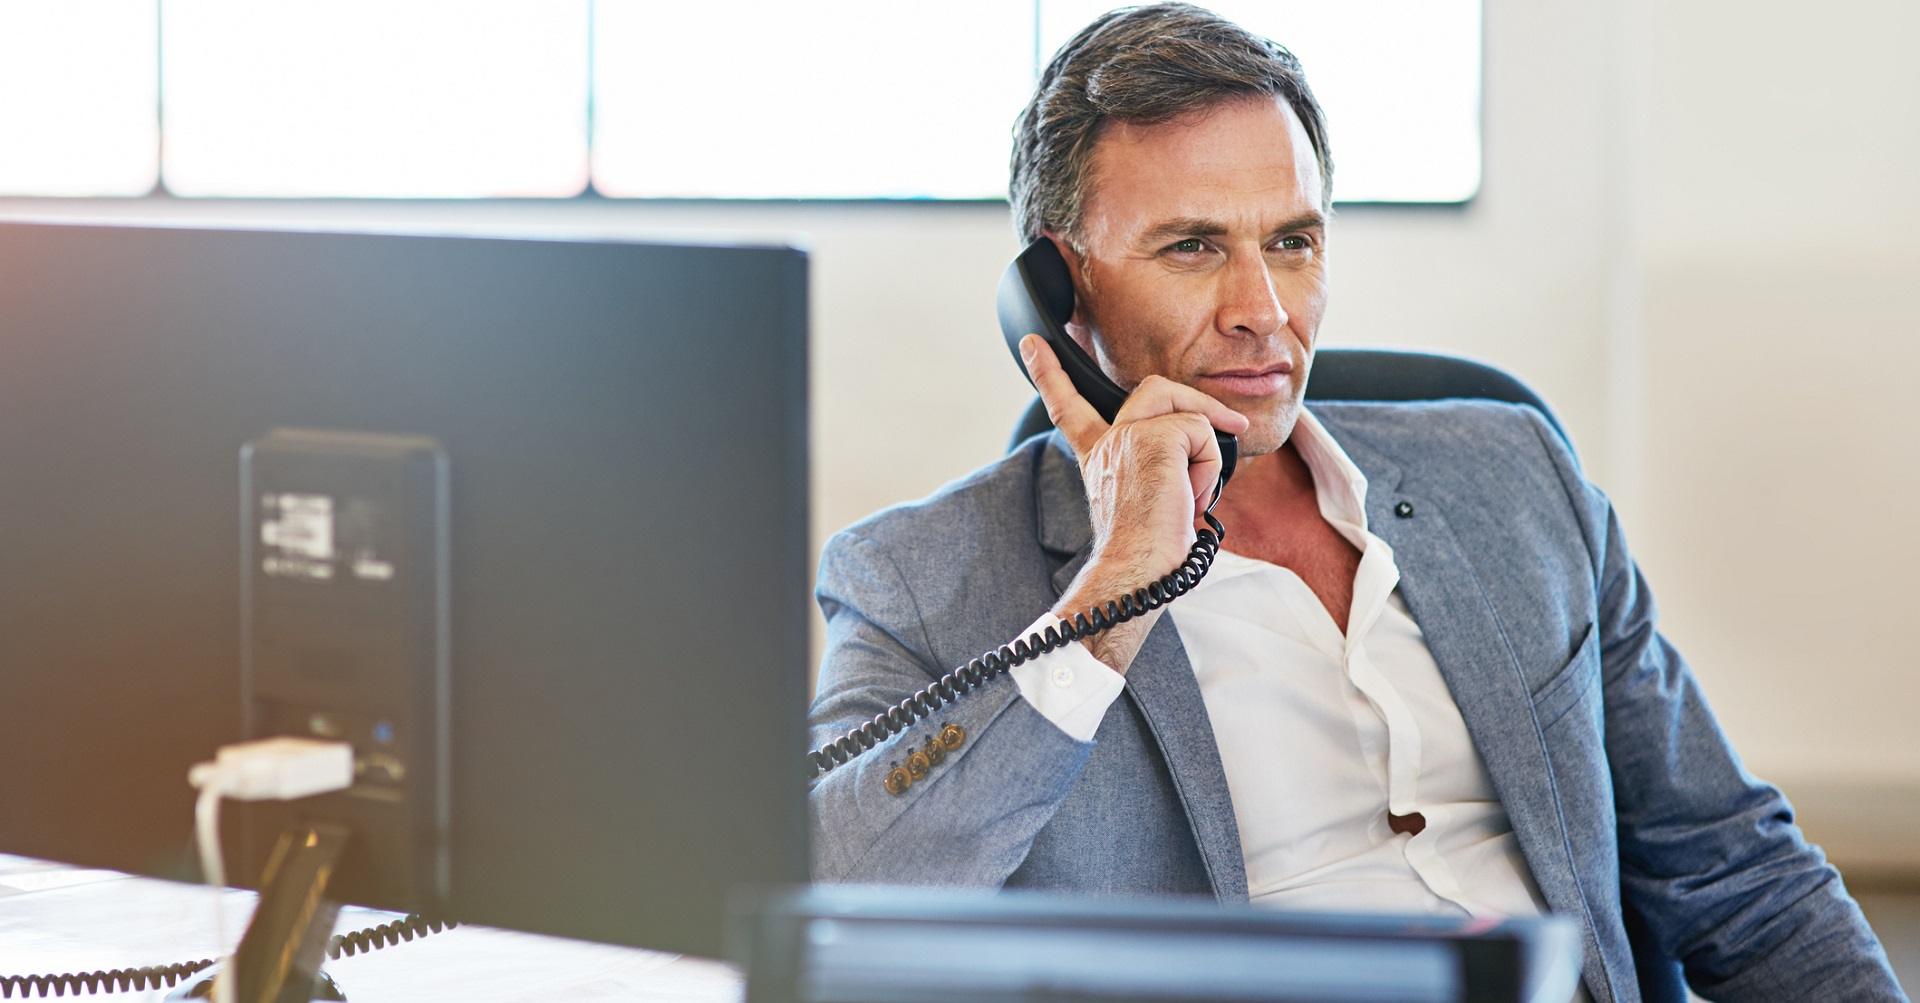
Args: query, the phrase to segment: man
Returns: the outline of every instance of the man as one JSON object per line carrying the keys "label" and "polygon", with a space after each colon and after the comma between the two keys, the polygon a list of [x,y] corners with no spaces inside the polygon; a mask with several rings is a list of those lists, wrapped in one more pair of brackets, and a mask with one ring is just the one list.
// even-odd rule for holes
{"label": "man", "polygon": [[819,594],[829,639],[812,718],[817,746],[858,728],[972,657],[1132,591],[1183,561],[1220,469],[1214,429],[1238,436],[1239,467],[1215,509],[1230,535],[1207,579],[1176,602],[998,675],[816,780],[811,795],[817,879],[1218,896],[1295,907],[1494,914],[1565,913],[1585,927],[1584,990],[1597,1001],[1640,998],[1625,913],[1637,911],[1662,956],[1681,961],[1696,991],[1717,998],[1904,999],[1878,943],[1820,852],[1803,841],[1780,794],[1744,773],[1680,656],[1656,633],[1653,607],[1604,496],[1584,481],[1561,440],[1531,410],[1484,403],[1301,406],[1325,296],[1331,166],[1322,116],[1291,54],[1195,7],[1162,4],[1101,17],[1055,55],[1017,129],[1011,195],[1022,236],[1051,238],[1071,265],[1079,298],[1070,334],[1130,396],[1111,425],[1080,398],[1041,339],[1027,337],[1021,351],[1058,430],[927,500],[884,512],[834,537],[821,560]]}

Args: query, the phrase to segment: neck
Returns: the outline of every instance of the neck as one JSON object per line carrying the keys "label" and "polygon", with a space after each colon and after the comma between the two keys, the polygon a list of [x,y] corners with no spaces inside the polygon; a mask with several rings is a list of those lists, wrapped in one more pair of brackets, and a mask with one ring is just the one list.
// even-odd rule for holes
{"label": "neck", "polygon": [[1228,530],[1225,548],[1239,554],[1289,569],[1312,590],[1342,633],[1346,630],[1360,551],[1321,514],[1311,472],[1291,442],[1269,455],[1253,458],[1234,477],[1216,510]]}
{"label": "neck", "polygon": [[1231,529],[1236,523],[1249,528],[1261,526],[1280,512],[1290,510],[1302,502],[1311,503],[1315,496],[1314,482],[1310,471],[1290,440],[1272,453],[1242,459],[1215,510],[1215,514]]}

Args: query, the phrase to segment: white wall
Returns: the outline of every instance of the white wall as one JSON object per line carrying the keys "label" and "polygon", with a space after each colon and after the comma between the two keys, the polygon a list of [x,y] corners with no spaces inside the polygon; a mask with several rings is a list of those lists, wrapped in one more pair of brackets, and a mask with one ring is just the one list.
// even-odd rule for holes
{"label": "white wall", "polygon": [[[1885,866],[1920,868],[1910,835],[1920,822],[1920,743],[1914,737],[1916,658],[1902,621],[1915,593],[1904,572],[1920,557],[1911,393],[1900,393],[1920,358],[1906,306],[1920,271],[1911,236],[1920,220],[1915,171],[1920,78],[1902,50],[1920,24],[1910,0],[1848,0],[1815,10],[1783,1],[1595,4],[1566,0],[1487,0],[1485,188],[1467,208],[1344,210],[1333,233],[1334,300],[1323,331],[1324,344],[1430,346],[1506,365],[1544,393],[1568,425],[1593,477],[1611,490],[1665,610],[1666,629],[1688,654],[1752,767],[1783,782],[1833,848]],[[998,455],[1027,396],[992,321],[992,288],[1016,246],[1004,207],[968,206],[88,203],[0,203],[0,213],[179,217],[608,233],[687,228],[802,234],[814,253],[814,519],[816,539],[880,506],[918,496]]]}
{"label": "white wall", "polygon": [[1631,90],[1638,190],[1633,224],[1639,281],[1637,392],[1614,403],[1641,418],[1617,451],[1637,460],[1629,527],[1663,602],[1669,633],[1689,653],[1725,724],[1756,770],[1781,782],[1834,853],[1885,868],[1920,869],[1920,740],[1913,719],[1920,700],[1913,569],[1920,560],[1920,442],[1914,439],[1920,348],[1914,293],[1920,289],[1920,67],[1910,53],[1920,34],[1920,7],[1907,0],[1847,0],[1824,4],[1635,1],[1641,46],[1628,57],[1646,72]]}

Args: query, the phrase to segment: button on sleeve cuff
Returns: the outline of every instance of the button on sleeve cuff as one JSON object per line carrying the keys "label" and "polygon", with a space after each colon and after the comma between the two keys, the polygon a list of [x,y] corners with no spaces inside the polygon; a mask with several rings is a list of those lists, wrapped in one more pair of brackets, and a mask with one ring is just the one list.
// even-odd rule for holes
{"label": "button on sleeve cuff", "polygon": [[[1050,722],[1077,741],[1091,741],[1107,709],[1124,689],[1125,678],[1098,660],[1081,643],[1070,643],[1009,670],[1023,699]],[[1049,611],[1018,636],[1025,637],[1057,624],[1060,620]]]}

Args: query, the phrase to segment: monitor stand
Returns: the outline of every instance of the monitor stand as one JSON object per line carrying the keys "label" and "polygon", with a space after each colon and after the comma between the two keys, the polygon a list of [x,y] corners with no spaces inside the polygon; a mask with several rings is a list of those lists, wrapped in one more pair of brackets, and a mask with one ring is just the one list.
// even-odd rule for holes
{"label": "monitor stand", "polygon": [[[262,877],[259,901],[234,958],[237,1003],[303,1003],[347,1000],[333,980],[320,969],[340,906],[326,894],[348,836],[345,828],[321,822],[284,830],[274,848]],[[166,1000],[213,999],[213,983],[221,968],[217,962],[168,995]]]}

